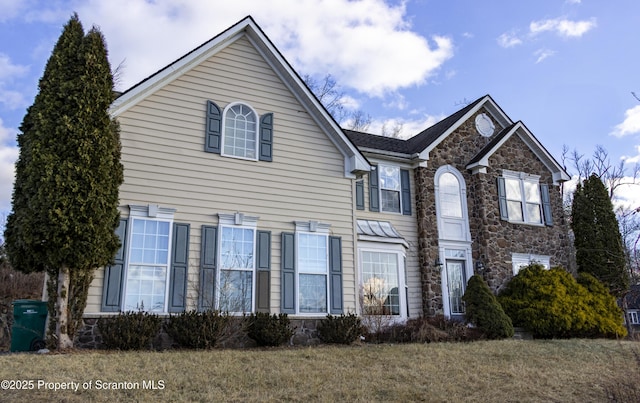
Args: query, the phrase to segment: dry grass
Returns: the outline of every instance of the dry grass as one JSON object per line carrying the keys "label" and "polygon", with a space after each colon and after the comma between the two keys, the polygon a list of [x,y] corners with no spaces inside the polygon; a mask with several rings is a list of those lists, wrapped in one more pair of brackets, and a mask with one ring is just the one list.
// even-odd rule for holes
{"label": "dry grass", "polygon": [[[617,380],[626,379],[640,380],[637,342],[601,340],[526,341],[507,340],[466,343],[435,343],[431,344],[327,346],[309,348],[147,352],[117,352],[79,351],[66,354],[37,355],[24,353],[0,356],[0,379],[43,380],[47,382],[92,382],[92,389],[75,392],[38,390],[37,382],[33,391],[0,391],[0,400],[7,401],[163,401],[419,401],[538,402],[597,402],[611,400],[612,396],[627,396],[612,392]],[[98,379],[104,382],[138,382],[139,390],[95,390]],[[164,381],[164,390],[143,390],[145,380]],[[640,392],[628,395],[637,398]]]}

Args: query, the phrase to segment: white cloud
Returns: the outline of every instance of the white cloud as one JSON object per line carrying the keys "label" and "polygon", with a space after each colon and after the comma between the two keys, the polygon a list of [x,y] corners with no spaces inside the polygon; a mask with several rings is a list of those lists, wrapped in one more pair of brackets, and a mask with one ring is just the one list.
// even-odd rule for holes
{"label": "white cloud", "polygon": [[523,41],[514,34],[512,33],[504,33],[498,37],[497,41],[500,46],[504,48],[508,48],[513,47],[519,45],[523,43]]}
{"label": "white cloud", "polygon": [[580,4],[581,2],[581,0],[565,0],[566,3],[571,4]]}
{"label": "white cloud", "polygon": [[614,201],[615,207],[621,207],[629,209],[636,209],[640,207],[640,184],[636,183],[633,183],[633,178],[627,177],[622,180],[627,184],[621,185],[616,191],[616,195]]}
{"label": "white cloud", "polygon": [[550,31],[567,38],[576,37],[580,37],[597,26],[596,18],[591,18],[590,20],[576,21],[566,20],[568,19],[555,18],[557,19],[549,19],[530,22],[530,32],[533,36],[541,33]]}
{"label": "white cloud", "polygon": [[17,16],[22,9],[24,8],[26,1],[16,0],[0,0],[0,22],[6,21],[11,19]]}
{"label": "white cloud", "polygon": [[408,120],[397,118],[391,118],[380,120],[373,120],[367,130],[369,133],[381,135],[384,133],[391,133],[395,128],[400,128],[398,137],[405,139],[412,137],[446,117],[445,115],[431,115],[426,114],[416,119]]}
{"label": "white cloud", "polygon": [[623,122],[615,126],[613,131],[609,134],[618,137],[622,137],[626,135],[640,133],[640,105],[639,105],[629,109],[625,112],[625,118]]}
{"label": "white cloud", "polygon": [[636,151],[636,155],[634,156],[628,156],[622,155],[621,159],[625,164],[630,163],[639,163],[640,161],[640,146],[635,146]]}
{"label": "white cloud", "polygon": [[4,105],[11,110],[24,106],[26,102],[24,95],[20,92],[12,89],[8,89],[8,86],[14,82],[16,78],[25,76],[28,73],[29,67],[13,63],[9,57],[5,53],[0,53],[0,104]]}
{"label": "white cloud", "polygon": [[536,64],[541,62],[548,58],[549,57],[553,56],[556,52],[552,50],[548,49],[540,49],[534,52],[534,56],[536,57]]}
{"label": "white cloud", "polygon": [[405,13],[405,4],[391,5],[381,0],[364,0],[356,2],[345,0],[303,0],[292,2],[287,0],[261,1],[212,2],[207,0],[192,1],[152,2],[141,0],[89,0],[80,5],[78,12],[85,26],[97,23],[107,38],[111,62],[115,66],[126,60],[122,84],[126,88],[148,76],[251,13],[275,44],[300,73],[322,76],[329,72],[344,86],[348,86],[368,95],[382,95],[400,88],[421,84],[453,55],[453,41],[445,36],[424,37],[412,31]]}
{"label": "white cloud", "polygon": [[0,82],[16,77],[24,76],[28,72],[29,68],[26,66],[21,65],[12,63],[11,59],[5,53],[0,53]]}
{"label": "white cloud", "polygon": [[12,129],[4,127],[2,119],[0,119],[0,213],[11,211],[11,198],[15,173],[15,162],[18,157],[18,149],[14,142],[16,131]]}

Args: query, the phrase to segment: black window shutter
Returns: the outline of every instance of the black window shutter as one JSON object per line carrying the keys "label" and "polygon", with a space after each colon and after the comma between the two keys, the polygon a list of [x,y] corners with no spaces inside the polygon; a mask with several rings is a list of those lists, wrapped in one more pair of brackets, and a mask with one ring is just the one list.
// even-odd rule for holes
{"label": "black window shutter", "polygon": [[401,187],[401,191],[402,211],[403,215],[412,215],[412,204],[410,188],[410,174],[408,170],[400,169]]}
{"label": "black window shutter", "polygon": [[259,149],[259,160],[263,161],[267,161],[271,162],[273,158],[273,113],[268,113],[260,117]]}
{"label": "black window shutter", "polygon": [[508,209],[506,195],[505,179],[502,177],[497,177],[498,194],[499,204],[500,218],[503,220],[508,220]]}
{"label": "black window shutter", "polygon": [[545,225],[549,226],[553,226],[553,222],[551,205],[549,192],[549,188],[547,184],[540,184],[540,191],[541,195],[543,212],[544,216],[544,221]]}
{"label": "black window shutter", "polygon": [[339,237],[329,236],[329,253],[330,295],[331,304],[330,309],[330,314],[343,314],[342,271],[341,237]]}
{"label": "black window shutter", "polygon": [[188,269],[189,235],[190,225],[183,223],[174,223],[173,228],[172,257],[169,288],[169,301],[168,312],[181,312],[185,310],[186,306],[187,282]]}
{"label": "black window shutter", "polygon": [[369,207],[370,211],[376,212],[380,211],[379,201],[379,197],[378,172],[377,167],[372,167],[372,169],[369,173],[369,193],[370,203]]}
{"label": "black window shutter", "polygon": [[281,313],[295,314],[295,234],[282,232],[281,275]]}
{"label": "black window shutter", "polygon": [[220,154],[221,150],[222,124],[222,114],[221,109],[211,100],[207,101],[205,143],[205,151],[208,152]]}
{"label": "black window shutter", "polygon": [[355,186],[356,208],[358,210],[364,210],[365,208],[364,193],[364,183],[363,179],[359,179],[361,180],[356,180]]}
{"label": "black window shutter", "polygon": [[271,246],[271,231],[257,231],[256,262],[256,312],[270,312],[270,276],[271,258],[270,254]]}
{"label": "black window shutter", "polygon": [[119,225],[114,233],[120,238],[121,245],[114,258],[114,263],[104,268],[104,275],[101,312],[118,312],[121,308],[124,270],[126,246],[126,239],[127,219],[120,219]]}
{"label": "black window shutter", "polygon": [[215,291],[216,269],[217,227],[202,225],[201,242],[200,277],[199,302],[199,310],[202,311],[215,309]]}

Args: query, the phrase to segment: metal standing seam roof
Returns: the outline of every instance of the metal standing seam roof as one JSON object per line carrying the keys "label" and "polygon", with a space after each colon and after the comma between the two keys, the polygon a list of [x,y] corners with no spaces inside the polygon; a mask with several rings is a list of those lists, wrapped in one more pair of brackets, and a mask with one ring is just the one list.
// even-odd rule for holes
{"label": "metal standing seam roof", "polygon": [[392,238],[400,240],[404,240],[404,239],[393,226],[390,222],[385,221],[369,220],[363,220],[359,219],[357,222],[357,231],[358,235],[364,235],[368,236],[377,237]]}

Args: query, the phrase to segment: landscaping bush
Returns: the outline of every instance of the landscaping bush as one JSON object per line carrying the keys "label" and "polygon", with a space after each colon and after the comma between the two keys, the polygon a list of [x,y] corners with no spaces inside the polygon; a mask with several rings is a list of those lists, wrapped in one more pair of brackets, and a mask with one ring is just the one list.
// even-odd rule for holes
{"label": "landscaping bush", "polygon": [[275,314],[271,315],[267,313],[256,313],[251,315],[247,318],[246,329],[248,337],[254,340],[260,346],[278,346],[290,340],[295,331],[291,326],[287,314]]}
{"label": "landscaping bush", "polygon": [[497,298],[515,326],[521,326],[532,332],[536,338],[602,337],[618,337],[625,336],[627,332],[623,325],[622,311],[616,306],[614,297],[592,276],[583,274],[578,282],[564,269],[558,267],[546,271],[542,265],[534,264],[523,269],[511,280]]}
{"label": "landscaping bush", "polygon": [[130,350],[134,350],[151,349],[153,339],[160,331],[162,320],[158,315],[145,312],[126,312],[110,318],[103,318],[98,321],[98,327],[102,336],[102,341],[107,349]]}
{"label": "landscaping bush", "polygon": [[171,315],[164,325],[165,330],[177,345],[184,348],[203,349],[208,349],[213,348],[218,340],[222,337],[226,330],[230,317],[217,311],[209,310],[204,312],[190,311],[186,311],[176,315]]}
{"label": "landscaping bush", "polygon": [[349,313],[346,315],[334,316],[329,314],[317,325],[318,336],[324,343],[343,344],[350,344],[356,340],[362,335],[364,331],[360,317],[353,313]]}
{"label": "landscaping bush", "polygon": [[506,314],[495,296],[491,291],[482,277],[478,275],[474,275],[469,279],[466,291],[462,299],[465,303],[466,310],[465,315],[467,321],[475,326],[481,331],[490,339],[500,339],[512,337],[514,334],[514,329],[510,318]]}

